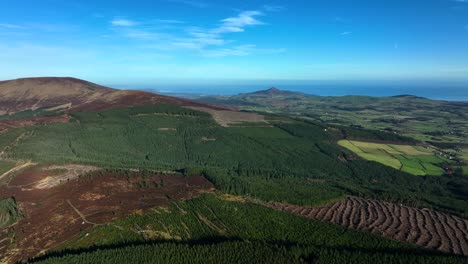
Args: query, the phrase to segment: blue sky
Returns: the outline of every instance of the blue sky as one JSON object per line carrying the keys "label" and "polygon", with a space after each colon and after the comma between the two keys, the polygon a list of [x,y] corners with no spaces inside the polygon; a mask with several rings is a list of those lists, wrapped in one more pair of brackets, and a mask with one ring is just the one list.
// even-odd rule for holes
{"label": "blue sky", "polygon": [[433,80],[468,81],[468,0],[300,0],[277,1],[271,0],[96,0],[40,0],[16,0],[3,3],[0,9],[0,79],[34,76],[72,76],[104,84],[209,83],[249,80],[421,80],[429,83]]}

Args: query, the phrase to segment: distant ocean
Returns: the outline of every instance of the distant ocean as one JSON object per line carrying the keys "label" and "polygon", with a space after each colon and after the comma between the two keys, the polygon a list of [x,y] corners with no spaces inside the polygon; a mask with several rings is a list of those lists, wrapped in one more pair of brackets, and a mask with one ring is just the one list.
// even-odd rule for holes
{"label": "distant ocean", "polygon": [[405,84],[407,85],[399,84],[392,85],[372,84],[368,83],[362,84],[328,83],[294,84],[296,83],[280,83],[276,84],[273,82],[270,84],[257,83],[251,84],[207,84],[203,85],[199,84],[184,84],[180,85],[172,84],[144,85],[132,86],[128,85],[122,86],[113,86],[117,88],[150,90],[157,93],[168,94],[177,94],[216,95],[232,95],[242,93],[248,93],[273,87],[284,90],[295,91],[313,95],[326,96],[333,96],[356,95],[375,96],[379,97],[401,95],[413,95],[437,100],[456,101],[464,101],[468,102],[468,84],[451,84],[447,85],[439,84]]}

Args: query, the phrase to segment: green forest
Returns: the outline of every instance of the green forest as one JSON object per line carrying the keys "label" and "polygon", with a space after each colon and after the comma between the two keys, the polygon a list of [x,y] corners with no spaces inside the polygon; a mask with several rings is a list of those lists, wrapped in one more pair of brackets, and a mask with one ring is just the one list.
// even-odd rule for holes
{"label": "green forest", "polygon": [[203,174],[220,190],[233,194],[246,195],[268,201],[285,201],[297,204],[318,205],[350,195],[373,198],[416,206],[433,208],[461,215],[468,215],[468,197],[464,191],[468,185],[468,176],[459,174],[436,177],[416,177],[374,162],[351,158],[354,154],[336,144],[338,140],[345,138],[377,137],[381,139],[408,141],[412,140],[390,134],[355,128],[331,127],[324,123],[291,119],[280,116],[269,116],[271,127],[259,127],[246,125],[241,127],[221,127],[206,113],[170,105],[149,105],[123,109],[115,109],[103,112],[83,112],[74,114],[69,123],[41,125],[13,130],[0,136],[0,147],[4,148],[6,158],[17,160],[31,160],[39,162],[60,164],[65,163],[89,164],[109,169],[141,169],[159,171],[176,171],[194,174]]}

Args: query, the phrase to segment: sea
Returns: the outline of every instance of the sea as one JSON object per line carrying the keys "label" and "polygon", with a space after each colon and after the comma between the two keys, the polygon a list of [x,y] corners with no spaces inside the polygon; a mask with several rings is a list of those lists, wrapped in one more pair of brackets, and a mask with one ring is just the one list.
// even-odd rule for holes
{"label": "sea", "polygon": [[211,83],[203,84],[178,84],[168,83],[148,85],[124,85],[110,86],[116,88],[145,90],[163,94],[173,95],[177,95],[188,98],[192,97],[214,95],[232,95],[251,92],[268,89],[274,87],[283,90],[301,92],[307,94],[322,96],[336,96],[357,95],[382,97],[402,95],[412,95],[436,100],[468,102],[468,83],[401,83],[339,82],[315,82],[305,83],[278,81],[268,81],[262,82],[256,81],[251,83],[225,83],[215,84]]}

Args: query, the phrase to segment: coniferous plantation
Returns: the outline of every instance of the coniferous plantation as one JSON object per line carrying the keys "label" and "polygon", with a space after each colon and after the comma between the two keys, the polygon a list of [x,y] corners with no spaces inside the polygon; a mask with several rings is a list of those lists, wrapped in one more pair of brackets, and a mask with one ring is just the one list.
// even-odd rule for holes
{"label": "coniferous plantation", "polygon": [[[464,257],[447,254],[450,250],[434,251],[430,248],[405,242],[399,242],[373,233],[344,228],[324,221],[312,220],[287,212],[276,211],[273,202],[308,207],[318,207],[353,197],[383,201],[399,205],[447,213],[459,219],[466,217],[468,206],[464,190],[468,187],[468,177],[463,174],[444,174],[437,176],[415,176],[374,161],[367,161],[336,142],[344,139],[363,140],[414,145],[422,144],[415,140],[386,132],[341,126],[284,115],[265,115],[266,123],[242,122],[228,127],[222,126],[207,112],[164,103],[99,111],[74,111],[66,123],[45,123],[11,129],[1,135],[4,161],[1,170],[6,171],[16,166],[11,161],[28,161],[37,164],[65,166],[54,173],[58,176],[71,173],[65,167],[73,163],[93,168],[64,178],[60,183],[75,181],[92,184],[113,175],[116,182],[122,182],[143,193],[159,192],[173,184],[162,178],[156,180],[154,175],[167,174],[173,178],[200,175],[210,182],[214,188],[209,193],[183,202],[167,193],[163,204],[144,204],[147,194],[126,198],[141,200],[141,209],[136,208],[112,221],[101,219],[98,215],[107,213],[105,207],[87,216],[70,202],[84,223],[91,223],[89,227],[83,228],[42,255],[28,260],[34,263],[109,263],[134,261],[151,263],[155,261],[181,263],[191,260],[198,262],[217,262],[220,258],[227,262],[265,262],[370,263],[377,262],[455,263],[464,262]],[[25,217],[12,198],[2,201],[2,214],[6,226]],[[15,181],[36,174],[53,178],[39,169],[24,169],[14,172],[2,180],[8,189],[18,185]],[[83,195],[92,199],[111,199],[112,191],[92,188]],[[354,209],[330,214],[330,219],[351,217]],[[463,230],[466,221],[445,223]],[[126,205],[127,200],[120,200],[117,207],[112,208],[112,214],[117,215],[118,207]],[[23,235],[13,226],[14,234]],[[33,182],[24,186],[34,187]]]}
{"label": "coniferous plantation", "polygon": [[421,264],[468,264],[468,0],[383,1],[297,0],[282,1],[188,0],[91,0],[69,1],[45,0],[14,0],[0,4],[0,264],[30,264],[202,263]]}

